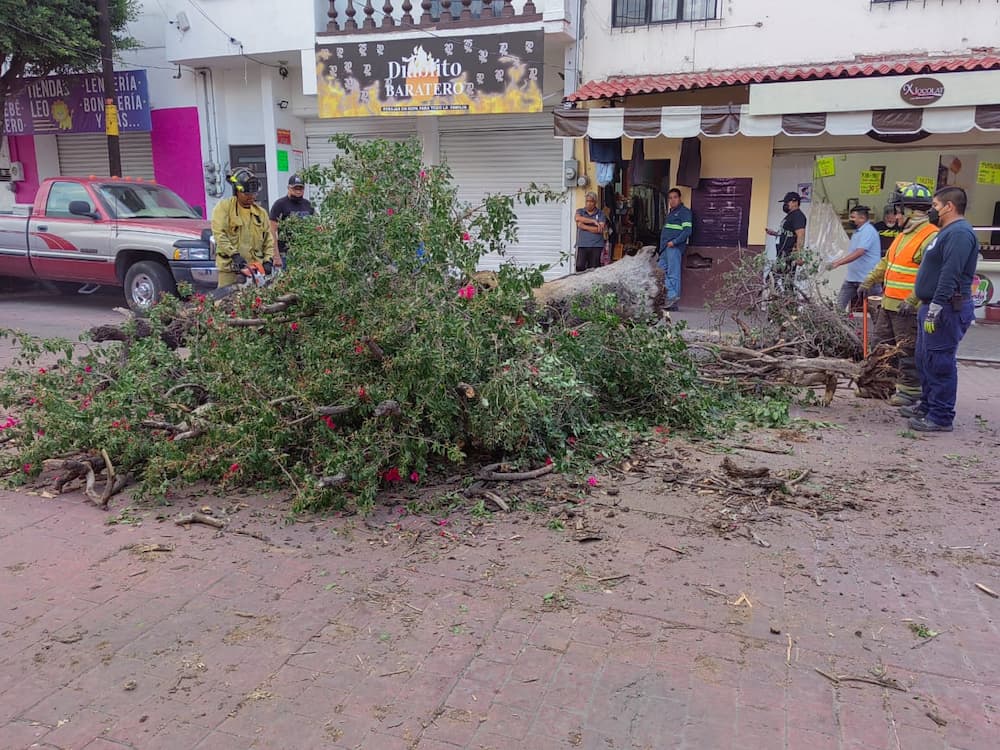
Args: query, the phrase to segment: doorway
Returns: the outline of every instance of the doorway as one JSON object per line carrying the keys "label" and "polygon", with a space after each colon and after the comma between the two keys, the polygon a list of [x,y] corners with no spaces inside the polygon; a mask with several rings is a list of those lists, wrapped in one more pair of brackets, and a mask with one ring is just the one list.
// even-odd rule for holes
{"label": "doorway", "polygon": [[267,188],[268,184],[265,151],[264,145],[242,145],[240,146],[230,146],[230,173],[241,167],[249,169],[254,172],[260,183],[260,190],[257,196],[257,203],[265,209],[269,211],[270,203]]}

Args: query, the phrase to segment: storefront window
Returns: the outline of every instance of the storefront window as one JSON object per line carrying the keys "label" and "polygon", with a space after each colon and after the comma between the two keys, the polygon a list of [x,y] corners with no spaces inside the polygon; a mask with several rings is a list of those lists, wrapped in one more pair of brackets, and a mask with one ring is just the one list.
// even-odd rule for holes
{"label": "storefront window", "polygon": [[612,25],[619,28],[654,24],[709,20],[717,18],[717,0],[614,0]]}

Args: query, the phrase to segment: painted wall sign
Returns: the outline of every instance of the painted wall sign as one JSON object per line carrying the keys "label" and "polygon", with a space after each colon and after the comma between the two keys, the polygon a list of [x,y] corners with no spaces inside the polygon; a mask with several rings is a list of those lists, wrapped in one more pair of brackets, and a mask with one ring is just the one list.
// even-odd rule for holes
{"label": "painted wall sign", "polygon": [[900,89],[900,96],[906,103],[916,106],[924,106],[935,103],[944,96],[945,88],[943,84],[935,78],[924,77],[911,80],[904,83]]}
{"label": "painted wall sign", "polygon": [[[99,73],[60,76],[51,76],[25,79],[25,85],[18,93],[6,100],[3,112],[6,135],[21,135],[106,133],[103,78]],[[115,71],[116,102],[119,130],[123,132],[147,132],[152,130],[146,70]]]}
{"label": "painted wall sign", "polygon": [[277,144],[282,145],[292,145],[292,135],[291,130],[278,128],[276,131],[276,136]]}
{"label": "painted wall sign", "polygon": [[543,59],[543,30],[493,34],[443,37],[316,45],[319,117],[324,118],[368,116],[524,113],[542,111]]}
{"label": "painted wall sign", "polygon": [[690,245],[709,247],[746,247],[748,242],[752,184],[752,178],[703,178],[692,192],[692,210],[694,214],[694,227]]}

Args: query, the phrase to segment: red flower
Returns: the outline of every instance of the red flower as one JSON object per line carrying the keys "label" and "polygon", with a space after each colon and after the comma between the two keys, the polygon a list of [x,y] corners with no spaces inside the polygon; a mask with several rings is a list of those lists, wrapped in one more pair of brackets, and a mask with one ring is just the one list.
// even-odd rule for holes
{"label": "red flower", "polygon": [[32,464],[28,463],[24,463],[22,467],[23,472],[27,474],[28,472],[29,474],[32,468]]}
{"label": "red flower", "polygon": [[687,398],[687,394],[684,392],[682,392],[678,394],[678,398],[682,399],[686,399]]}
{"label": "red flower", "polygon": [[47,368],[42,367],[38,369],[39,374],[44,374],[47,372],[46,369]]}
{"label": "red flower", "polygon": [[253,309],[259,309],[262,305],[263,303],[262,298],[258,297],[255,297],[253,304]]}
{"label": "red flower", "polygon": [[387,211],[387,215],[392,216],[393,216],[395,212],[393,208],[388,208]]}
{"label": "red flower", "polygon": [[354,350],[355,354],[359,355],[363,353],[364,351],[364,347],[360,344],[356,344],[354,348]]}
{"label": "red flower", "polygon": [[522,316],[518,316],[516,320],[515,321],[515,325],[520,326],[524,324],[525,320]]}
{"label": "red flower", "polygon": [[427,174],[426,170],[421,170],[419,174],[420,178],[422,179],[426,179],[427,175]]}
{"label": "red flower", "polygon": [[471,237],[469,233],[470,232],[463,232],[462,236],[462,240],[467,242],[469,241]]}
{"label": "red flower", "polygon": [[553,464],[553,460],[550,456],[545,458],[545,464],[546,466],[551,465]]}
{"label": "red flower", "polygon": [[85,373],[90,373],[92,372],[92,368],[90,365],[86,365],[84,369]]}
{"label": "red flower", "polygon": [[367,398],[367,394],[366,390],[362,385],[360,388],[359,386],[357,393],[359,398],[361,399],[365,399]]}
{"label": "red flower", "polygon": [[579,331],[575,329],[573,329],[568,332],[571,337],[579,337]]}
{"label": "red flower", "polygon": [[299,328],[299,324],[297,322],[293,322],[290,324],[290,328],[292,332],[297,332]]}
{"label": "red flower", "polygon": [[331,415],[327,415],[322,418],[324,422],[329,429],[334,430],[336,429],[336,425]]}
{"label": "red flower", "polygon": [[569,436],[567,439],[567,443],[571,446],[575,446],[577,440],[575,436]]}
{"label": "red flower", "polygon": [[471,284],[463,287],[458,290],[458,296],[463,299],[467,299],[470,300],[474,298],[476,294],[476,288]]}
{"label": "red flower", "polygon": [[38,403],[38,399],[35,397],[31,397],[29,400],[29,405],[34,405]]}
{"label": "red flower", "polygon": [[420,478],[420,476],[418,472],[414,471],[410,473],[410,481],[413,483],[418,483]]}
{"label": "red flower", "polygon": [[397,467],[393,467],[383,473],[383,478],[386,482],[395,483],[402,481],[402,477],[398,468]]}

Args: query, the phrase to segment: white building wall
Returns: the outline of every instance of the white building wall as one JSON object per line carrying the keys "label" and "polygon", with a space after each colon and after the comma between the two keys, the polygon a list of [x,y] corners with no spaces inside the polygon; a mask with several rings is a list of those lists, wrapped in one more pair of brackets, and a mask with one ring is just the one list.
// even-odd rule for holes
{"label": "white building wall", "polygon": [[717,0],[718,20],[612,29],[612,0],[585,0],[583,19],[583,73],[585,80],[599,80],[614,76],[650,74],[853,60],[856,55],[968,52],[974,48],[1000,45],[1000,10],[995,2],[964,2],[949,0],[873,3],[868,0]]}

